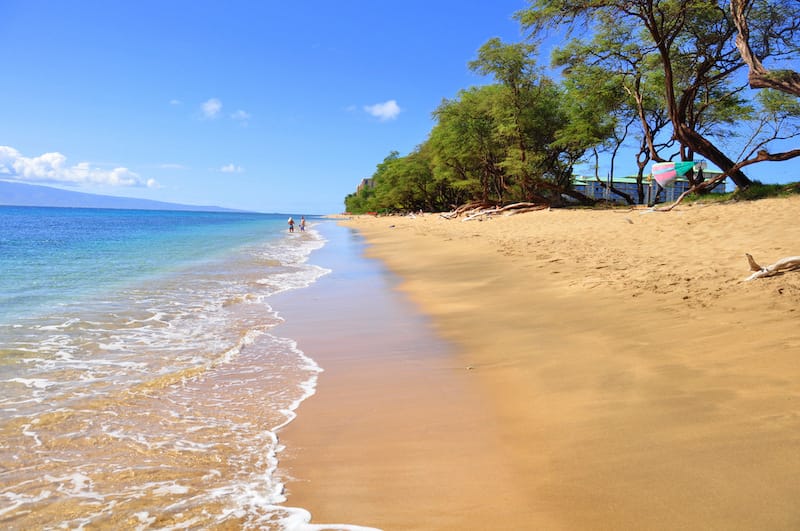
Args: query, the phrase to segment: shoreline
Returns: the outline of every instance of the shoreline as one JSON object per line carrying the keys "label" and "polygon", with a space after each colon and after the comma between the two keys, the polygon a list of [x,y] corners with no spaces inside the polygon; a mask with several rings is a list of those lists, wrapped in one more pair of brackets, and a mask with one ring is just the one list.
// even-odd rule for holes
{"label": "shoreline", "polygon": [[[494,483],[505,490],[500,496],[448,496],[446,488],[428,493],[434,502],[416,508],[423,513],[430,508],[451,515],[461,504],[475,507],[464,529],[478,529],[493,516],[510,529],[663,528],[797,528],[800,517],[795,501],[800,488],[800,367],[796,358],[800,348],[800,271],[744,283],[748,270],[745,251],[764,264],[798,253],[800,197],[734,204],[685,206],[670,213],[553,210],[465,223],[429,215],[414,218],[359,218],[342,222],[367,239],[367,256],[378,259],[402,279],[398,288],[431,318],[434,331],[454,347],[450,356],[488,423],[475,432],[486,436],[505,476]],[[317,509],[330,494],[312,479],[326,465],[318,459],[330,443],[312,432],[320,419],[341,427],[338,444],[346,448],[353,432],[345,425],[337,374],[322,375],[316,403],[325,401],[324,413],[302,406],[293,425],[307,426],[305,434],[297,432],[296,463],[316,462],[301,475],[310,478],[301,497],[317,522]],[[393,499],[356,498],[343,499],[339,509],[380,515],[374,520],[352,522],[392,529],[416,528],[406,522],[379,518],[392,511]],[[384,465],[366,455],[356,455],[360,465],[351,472],[355,483]],[[430,465],[437,465],[433,437],[417,440]],[[379,432],[386,421],[376,414],[365,432]],[[471,466],[483,466],[490,458],[480,452]],[[370,378],[391,381],[393,375],[376,371]],[[464,430],[452,440],[465,440],[472,434]],[[289,483],[289,504],[294,503],[294,487]],[[427,528],[448,529],[446,516],[439,525]],[[362,371],[359,361],[349,369]],[[419,404],[409,414],[421,414]]]}
{"label": "shoreline", "polygon": [[517,496],[509,487],[513,470],[501,451],[496,429],[485,429],[495,422],[464,368],[458,365],[451,345],[435,335],[429,319],[395,289],[399,280],[379,261],[363,257],[364,242],[354,231],[331,223],[324,233],[333,240],[313,257],[315,262],[334,271],[309,288],[275,298],[274,304],[286,321],[275,329],[275,333],[296,339],[298,347],[322,366],[315,394],[302,403],[295,419],[278,433],[285,448],[279,455],[279,471],[286,486],[287,506],[304,508],[312,513],[312,525],[326,523],[394,529],[465,529],[475,522],[491,527],[497,514],[487,521],[481,510],[487,499],[503,493],[508,500]]}

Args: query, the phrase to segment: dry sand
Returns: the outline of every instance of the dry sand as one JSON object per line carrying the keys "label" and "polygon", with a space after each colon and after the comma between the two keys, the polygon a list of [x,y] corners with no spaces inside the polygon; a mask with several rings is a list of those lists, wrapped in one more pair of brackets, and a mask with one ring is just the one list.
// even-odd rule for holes
{"label": "dry sand", "polygon": [[[289,484],[290,504],[298,501],[322,521],[346,521],[393,529],[799,529],[800,520],[800,271],[748,282],[747,251],[764,265],[800,252],[800,197],[723,205],[685,205],[672,212],[552,210],[481,221],[446,220],[436,215],[396,218],[356,218],[345,223],[367,237],[369,256],[379,258],[404,280],[399,286],[432,319],[436,332],[456,347],[437,367],[453,367],[438,372],[421,361],[405,375],[372,360],[327,359],[347,369],[322,377],[317,397],[304,404],[287,434],[300,453],[289,463],[294,476],[306,480]],[[386,444],[398,404],[384,398],[392,385],[426,398],[403,410],[403,418],[412,423],[416,414],[430,429],[392,435],[392,444],[410,448],[407,473],[374,450]],[[370,424],[349,429],[348,375],[362,366],[371,383],[359,391],[358,401],[374,399]],[[446,381],[467,404],[463,421],[453,422],[442,404],[425,405],[432,387]],[[444,461],[454,470],[465,464],[441,448],[460,453],[463,441],[476,474],[442,474]],[[332,478],[351,465],[348,487]],[[438,475],[429,485],[416,483],[427,473]],[[313,427],[337,427],[334,436]],[[351,462],[323,457],[338,452]],[[438,428],[430,419],[444,412]]]}

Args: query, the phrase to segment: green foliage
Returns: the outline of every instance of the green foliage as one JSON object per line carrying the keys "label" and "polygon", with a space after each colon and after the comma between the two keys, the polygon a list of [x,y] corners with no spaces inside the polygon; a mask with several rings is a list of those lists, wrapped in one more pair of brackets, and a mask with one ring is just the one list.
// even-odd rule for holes
{"label": "green foliage", "polygon": [[800,99],[784,92],[770,89],[761,90],[757,95],[757,99],[763,111],[772,115],[780,119],[795,119],[800,118]]}
{"label": "green foliage", "polygon": [[498,124],[495,112],[502,90],[499,86],[493,85],[461,91],[457,99],[444,101],[433,115],[439,120],[431,133],[427,142],[432,158],[433,174],[438,181],[448,183],[455,189],[467,194],[471,198],[487,200],[491,196],[494,181],[501,173],[500,162],[503,156],[503,151],[497,135]]}
{"label": "green foliage", "polygon": [[478,50],[478,59],[469,63],[469,68],[481,74],[493,76],[498,83],[510,88],[516,92],[531,84],[535,78],[536,64],[531,55],[535,52],[535,47],[526,43],[505,44],[498,38],[492,38]]}

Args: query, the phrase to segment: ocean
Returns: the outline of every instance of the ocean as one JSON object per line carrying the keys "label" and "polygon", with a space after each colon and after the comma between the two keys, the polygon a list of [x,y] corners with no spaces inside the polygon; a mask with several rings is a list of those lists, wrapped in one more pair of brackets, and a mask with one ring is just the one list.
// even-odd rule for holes
{"label": "ocean", "polygon": [[18,207],[0,207],[0,526],[7,529],[315,529],[306,510],[284,506],[283,486],[275,474],[282,448],[275,432],[294,418],[297,406],[314,391],[321,368],[290,339],[270,333],[283,319],[269,304],[272,294],[305,288],[330,271],[308,260],[326,242],[319,230],[324,220],[310,219],[308,231],[287,233],[286,215]]}

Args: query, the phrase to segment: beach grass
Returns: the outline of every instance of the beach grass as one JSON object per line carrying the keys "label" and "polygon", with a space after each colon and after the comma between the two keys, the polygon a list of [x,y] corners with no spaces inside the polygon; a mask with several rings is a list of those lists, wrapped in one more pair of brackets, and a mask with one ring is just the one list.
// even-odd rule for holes
{"label": "beach grass", "polygon": [[689,194],[686,199],[687,202],[710,203],[715,202],[738,201],[747,201],[778,197],[787,197],[800,194],[800,182],[781,184],[763,184],[757,181],[746,189],[736,190],[722,194]]}

